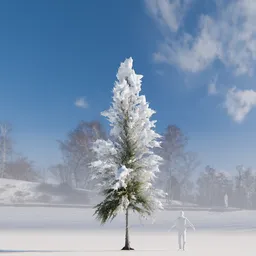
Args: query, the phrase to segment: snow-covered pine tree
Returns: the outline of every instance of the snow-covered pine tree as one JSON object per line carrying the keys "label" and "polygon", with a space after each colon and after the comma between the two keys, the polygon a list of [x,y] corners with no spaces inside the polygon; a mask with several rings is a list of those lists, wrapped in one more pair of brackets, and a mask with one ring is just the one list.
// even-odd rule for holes
{"label": "snow-covered pine tree", "polygon": [[133,250],[130,245],[129,234],[129,210],[139,213],[142,216],[150,216],[155,210],[163,208],[159,199],[162,195],[161,191],[155,189],[153,185],[154,180],[159,169],[160,157],[154,154],[153,149],[161,146],[158,140],[161,136],[154,131],[156,121],[150,121],[151,116],[155,113],[149,106],[144,95],[139,95],[141,88],[141,83],[142,75],[137,75],[132,68],[134,59],[130,58],[124,61],[120,66],[117,75],[117,79],[113,91],[113,101],[110,109],[102,113],[109,121],[112,128],[110,132],[110,139],[108,141],[98,140],[94,143],[93,149],[97,160],[91,164],[94,172],[94,178],[99,179],[100,190],[105,199],[95,207],[96,209],[95,214],[97,218],[103,224],[107,221],[115,218],[118,213],[125,212],[126,219],[125,245],[122,250]]}

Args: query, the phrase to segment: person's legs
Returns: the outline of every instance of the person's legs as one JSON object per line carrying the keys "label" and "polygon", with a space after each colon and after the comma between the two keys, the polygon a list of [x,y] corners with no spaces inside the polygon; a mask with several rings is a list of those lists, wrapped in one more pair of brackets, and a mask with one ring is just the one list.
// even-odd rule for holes
{"label": "person's legs", "polygon": [[180,251],[182,248],[182,244],[181,240],[182,234],[181,232],[178,232],[178,241]]}
{"label": "person's legs", "polygon": [[183,233],[183,250],[185,250],[186,240],[186,229]]}

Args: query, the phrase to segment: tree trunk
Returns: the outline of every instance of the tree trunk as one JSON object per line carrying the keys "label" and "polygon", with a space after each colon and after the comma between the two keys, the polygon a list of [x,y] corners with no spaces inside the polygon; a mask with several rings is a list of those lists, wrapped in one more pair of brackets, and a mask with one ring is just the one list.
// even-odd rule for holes
{"label": "tree trunk", "polygon": [[121,249],[124,250],[134,250],[134,249],[130,247],[129,231],[129,207],[127,207],[126,212],[126,224],[125,239],[125,246]]}

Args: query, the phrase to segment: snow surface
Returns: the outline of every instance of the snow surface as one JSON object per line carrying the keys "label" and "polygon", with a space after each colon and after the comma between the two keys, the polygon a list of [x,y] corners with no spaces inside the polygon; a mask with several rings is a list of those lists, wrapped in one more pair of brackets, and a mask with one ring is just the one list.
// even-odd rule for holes
{"label": "snow surface", "polygon": [[33,182],[29,182],[17,180],[9,179],[0,179],[0,203],[15,203],[33,200],[37,195],[36,194],[31,192],[38,186],[38,183]]}
{"label": "snow surface", "polygon": [[8,179],[0,179],[0,204],[25,204],[29,203],[54,204],[88,204],[88,195],[94,196],[90,191],[78,189],[73,189],[63,186],[56,184],[43,184],[35,182],[30,182],[18,180]]}
{"label": "snow surface", "polygon": [[123,234],[119,232],[68,232],[64,234],[59,232],[41,232],[35,231],[33,232],[11,232],[5,233],[1,232],[2,251],[3,255],[37,255],[76,256],[80,255],[111,256],[119,255],[150,256],[155,256],[180,255],[180,253],[193,256],[238,255],[242,255],[251,256],[255,255],[255,235],[251,234],[243,234],[242,236],[237,234],[205,233],[199,233],[189,234],[187,240],[187,252],[177,251],[177,238],[174,234],[138,233],[132,234],[133,241],[132,245],[136,248],[136,251],[130,252],[125,252],[118,250],[123,244]]}
{"label": "snow surface", "polygon": [[158,213],[154,225],[150,220],[140,222],[138,216],[134,215],[131,216],[131,232],[130,236],[132,245],[136,250],[132,252],[125,252],[120,250],[124,243],[124,216],[119,216],[111,223],[101,227],[94,218],[92,209],[49,208],[11,207],[1,207],[0,229],[1,241],[0,254],[7,255],[57,255],[55,256],[64,255],[70,256],[83,255],[103,255],[107,256],[124,255],[136,255],[146,256],[155,255],[159,256],[172,255],[180,255],[180,253],[185,253],[192,256],[211,255],[255,255],[256,246],[255,242],[256,232],[256,215],[254,211],[243,211],[219,213],[199,212],[185,212],[185,214],[195,226],[197,230],[195,232],[188,228],[187,243],[187,251],[183,252],[177,252],[177,235],[175,231],[168,233],[167,231],[172,225],[179,212],[171,212],[167,211]]}

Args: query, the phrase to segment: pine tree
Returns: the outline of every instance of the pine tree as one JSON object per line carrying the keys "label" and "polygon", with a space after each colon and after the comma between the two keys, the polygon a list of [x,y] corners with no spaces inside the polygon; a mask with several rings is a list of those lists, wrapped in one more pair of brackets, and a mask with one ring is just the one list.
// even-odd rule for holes
{"label": "pine tree", "polygon": [[151,216],[154,211],[163,208],[158,196],[162,196],[162,191],[156,190],[153,185],[156,175],[159,170],[160,157],[154,154],[154,147],[160,147],[159,138],[161,136],[154,131],[156,121],[150,121],[151,116],[156,112],[149,108],[145,96],[139,94],[141,90],[141,83],[142,75],[137,75],[132,68],[133,64],[132,57],[124,61],[120,66],[117,75],[117,79],[113,91],[113,100],[112,105],[109,110],[103,112],[102,115],[106,117],[110,123],[111,127],[110,136],[110,140],[97,140],[94,144],[93,148],[97,160],[91,164],[94,172],[94,178],[99,179],[100,191],[104,196],[104,200],[95,207],[95,214],[98,220],[103,224],[109,220],[113,220],[120,212],[125,212],[126,231],[125,234],[125,245],[122,250],[133,250],[130,245],[129,234],[129,211],[138,212],[142,217]]}

